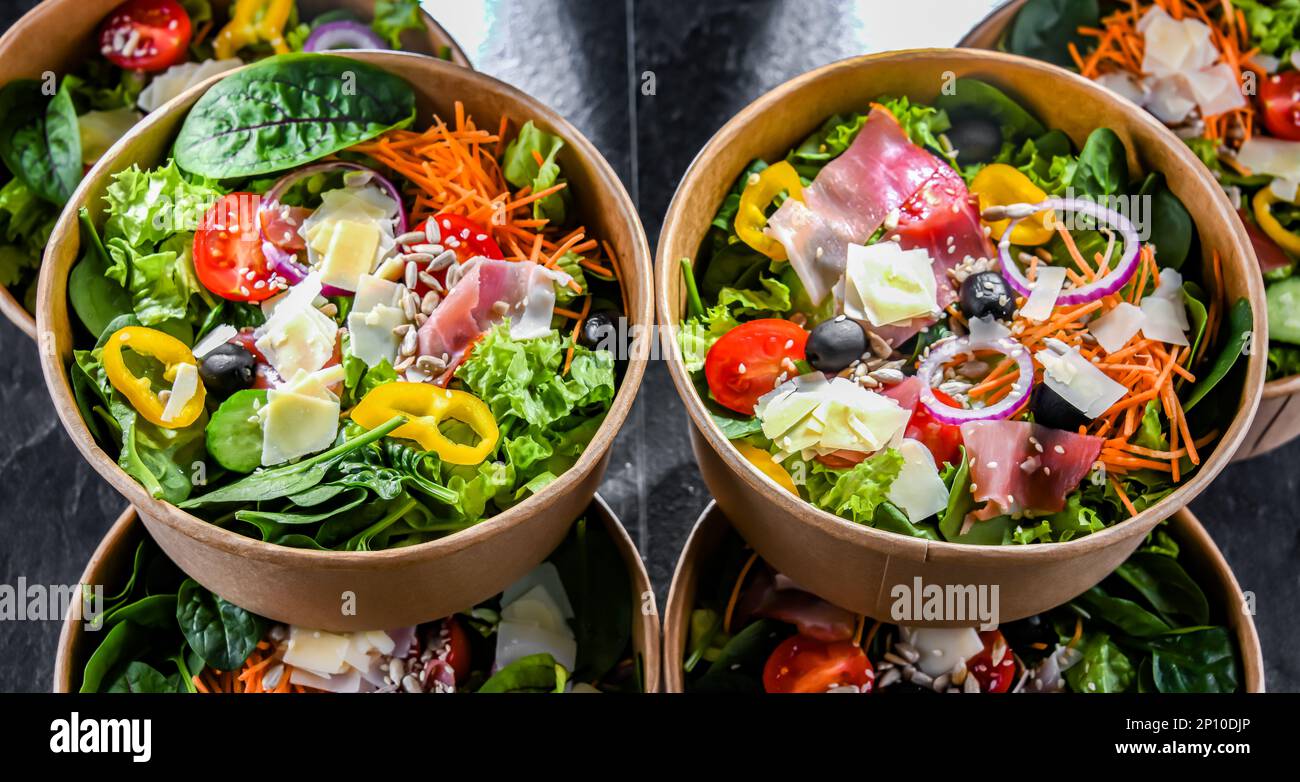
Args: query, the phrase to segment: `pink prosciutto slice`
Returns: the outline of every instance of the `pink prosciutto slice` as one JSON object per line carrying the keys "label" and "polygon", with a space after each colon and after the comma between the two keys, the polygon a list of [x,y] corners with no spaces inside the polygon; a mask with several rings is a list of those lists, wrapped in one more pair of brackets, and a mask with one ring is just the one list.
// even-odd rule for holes
{"label": "pink prosciutto slice", "polygon": [[823,168],[811,185],[804,189],[804,202],[789,199],[769,218],[767,232],[784,246],[812,301],[820,303],[840,283],[846,264],[848,244],[865,242],[880,228],[889,212],[901,208],[942,165],[936,158],[914,145],[889,111],[874,107],[856,138],[846,151]]}
{"label": "pink prosciutto slice", "polygon": [[997,420],[968,422],[961,425],[962,439],[968,451],[974,500],[988,503],[985,508],[975,514],[976,518],[985,519],[1032,510],[1047,513],[1061,511],[1065,506],[1066,498],[1091,470],[1101,451],[1103,438],[1054,429],[1024,421]]}
{"label": "pink prosciutto slice", "polygon": [[844,641],[852,637],[857,618],[852,612],[835,606],[800,588],[786,576],[776,573],[763,563],[759,565],[736,606],[735,619],[739,623],[753,617],[763,617],[795,625],[801,634],[826,642]]}
{"label": "pink prosciutto slice", "polygon": [[449,372],[461,361],[470,345],[493,326],[507,318],[511,319],[511,336],[518,339],[535,337],[549,331],[555,300],[554,285],[567,283],[567,276],[529,261],[509,261],[478,258],[470,261],[471,267],[437,307],[418,332],[419,355],[446,356]]}

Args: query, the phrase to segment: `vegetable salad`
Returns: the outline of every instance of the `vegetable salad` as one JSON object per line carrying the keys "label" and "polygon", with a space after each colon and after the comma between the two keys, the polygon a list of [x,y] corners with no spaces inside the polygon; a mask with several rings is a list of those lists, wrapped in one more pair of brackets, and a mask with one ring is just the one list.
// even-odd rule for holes
{"label": "vegetable salad", "polygon": [[684,665],[687,692],[847,693],[1114,692],[1234,692],[1241,688],[1239,653],[1229,629],[1213,622],[1215,613],[1203,591],[1181,565],[1179,545],[1158,527],[1140,548],[1106,580],[1059,608],[993,629],[907,627],[876,622],[830,604],[798,588],[750,550],[734,532],[730,532],[704,572],[717,574],[717,582],[699,584],[697,604],[691,615]]}
{"label": "vegetable salad", "polygon": [[0,158],[4,168],[0,190],[0,281],[29,311],[33,311],[40,260],[55,221],[87,169],[147,113],[205,79],[275,53],[345,48],[400,49],[402,32],[425,29],[418,0],[377,0],[372,20],[364,21],[345,11],[332,11],[309,21],[300,18],[294,0],[232,0],[228,16],[215,12],[208,0],[128,0],[112,10],[100,24],[95,39],[99,46],[75,72],[66,75],[56,84],[24,79],[0,88]]}
{"label": "vegetable salad", "polygon": [[81,692],[256,693],[317,692],[378,693],[415,692],[602,692],[641,691],[641,661],[632,648],[632,595],[619,552],[603,527],[580,519],[553,556],[499,595],[466,611],[418,626],[379,631],[334,633],[272,622],[227,602],[185,577],[147,537],[137,547],[129,580],[119,594],[106,599],[95,635],[99,641],[85,663],[80,682]]}
{"label": "vegetable salad", "polygon": [[[723,202],[695,261],[682,260],[688,303],[680,343],[686,366],[717,425],[747,460],[781,486],[821,509],[878,529],[940,541],[983,544],[1060,542],[1096,532],[1151,507],[1197,470],[1237,406],[1241,378],[1232,375],[1252,323],[1248,301],[1227,301],[1217,254],[1202,277],[1194,222],[1158,172],[1138,177],[1116,132],[1099,127],[1078,150],[1061,130],[1052,130],[991,84],[964,78],[929,105],[889,96],[851,116],[833,115],[781,161],[753,161]],[[1125,214],[1135,195],[1151,205],[1139,219]]]}
{"label": "vegetable salad", "polygon": [[[87,335],[69,371],[79,408],[97,440],[151,494],[233,530],[282,546],[374,551],[422,542],[472,526],[538,492],[577,461],[610,410],[620,372],[612,352],[591,340],[622,311],[622,296],[609,250],[575,223],[572,193],[556,158],[565,141],[534,126],[481,128],[462,108],[413,131],[415,98],[407,82],[379,68],[333,55],[293,54],[267,59],[215,84],[191,110],[179,131],[173,157],[154,169],[118,171],[107,189],[102,230],[82,211],[84,254],[70,274],[69,299]],[[349,77],[367,86],[349,91]]]}
{"label": "vegetable salad", "polygon": [[1300,0],[1146,0],[1118,2],[1031,0],[1017,13],[1002,43],[1007,50],[1070,67],[1147,109],[1184,139],[1212,171],[1238,209],[1252,242],[1268,288],[1269,380],[1300,374],[1300,282],[1293,278],[1300,245]]}

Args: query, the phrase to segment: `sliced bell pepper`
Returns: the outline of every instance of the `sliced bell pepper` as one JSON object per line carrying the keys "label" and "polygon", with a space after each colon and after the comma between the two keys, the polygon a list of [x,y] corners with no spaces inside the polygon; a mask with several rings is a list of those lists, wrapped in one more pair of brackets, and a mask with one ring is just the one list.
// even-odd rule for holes
{"label": "sliced bell pepper", "polygon": [[801,202],[804,200],[802,182],[797,172],[789,162],[781,161],[752,176],[742,193],[734,224],[738,237],[753,249],[775,260],[787,260],[787,254],[783,245],[763,231],[767,223],[766,209],[783,190],[790,197]]}
{"label": "sliced bell pepper", "polygon": [[1273,216],[1271,206],[1281,200],[1273,193],[1269,187],[1262,187],[1253,198],[1253,207],[1255,220],[1261,230],[1284,250],[1293,255],[1300,255],[1300,234],[1288,230]]}
{"label": "sliced bell pepper", "polygon": [[[971,183],[970,190],[978,196],[981,211],[994,206],[1009,206],[1015,204],[1037,204],[1047,199],[1048,195],[1022,172],[1014,167],[1006,164],[990,164],[981,170]],[[1022,246],[1040,246],[1050,241],[1055,232],[1051,225],[1052,211],[1046,210],[1023,220],[1012,230],[1011,243]],[[994,241],[1000,240],[1010,223],[1010,219],[988,222]]]}
{"label": "sliced bell pepper", "polygon": [[163,332],[146,327],[128,326],[113,333],[103,347],[102,363],[111,385],[125,397],[139,415],[162,428],[181,429],[195,422],[204,410],[205,390],[201,379],[197,381],[197,389],[178,414],[166,420],[162,417],[167,404],[152,387],[150,378],[135,375],[127,365],[123,353],[123,348],[128,348],[137,354],[155,359],[164,366],[163,378],[173,382],[179,369],[184,363],[197,367],[198,363],[191,351],[183,342]]}
{"label": "sliced bell pepper", "polygon": [[216,60],[233,58],[242,48],[261,42],[268,43],[277,54],[287,54],[290,50],[282,35],[294,8],[294,0],[237,0],[230,14],[230,22],[220,30],[215,39],[214,48]]}
{"label": "sliced bell pepper", "polygon": [[[352,420],[368,430],[378,427],[398,415],[406,416],[410,420],[392,432],[391,436],[417,441],[424,450],[435,452],[445,462],[457,465],[476,465],[482,463],[495,450],[499,437],[498,425],[488,405],[472,394],[461,391],[444,389],[428,383],[391,382],[378,386],[367,393],[351,413]],[[456,443],[441,432],[439,425],[450,418],[467,424],[480,439],[476,445]]]}
{"label": "sliced bell pepper", "polygon": [[761,472],[770,478],[779,485],[797,497],[799,493],[790,473],[767,452],[744,441],[733,441],[732,445],[739,451],[741,455]]}

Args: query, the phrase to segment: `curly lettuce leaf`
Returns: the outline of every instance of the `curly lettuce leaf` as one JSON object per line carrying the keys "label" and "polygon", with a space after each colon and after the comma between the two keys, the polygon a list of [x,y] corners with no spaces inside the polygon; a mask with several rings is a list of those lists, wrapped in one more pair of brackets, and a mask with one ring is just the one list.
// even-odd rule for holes
{"label": "curly lettuce leaf", "polygon": [[826,467],[818,462],[802,462],[792,458],[792,473],[801,469],[806,476],[804,488],[811,503],[824,510],[862,524],[873,525],[877,507],[886,501],[889,489],[903,467],[903,457],[897,449],[890,448],[881,451],[847,470],[837,470]]}
{"label": "curly lettuce leaf", "polygon": [[[534,194],[564,181],[556,157],[565,144],[561,137],[541,131],[531,120],[522,125],[516,138],[508,145],[502,163],[503,173],[508,182],[518,188],[529,187]],[[548,219],[553,224],[563,224],[566,219],[569,195],[566,188],[533,203],[534,219]]]}
{"label": "curly lettuce leaf", "polygon": [[374,15],[371,27],[378,34],[395,50],[402,50],[401,35],[406,30],[420,30],[424,27],[419,0],[376,0],[374,7]]}
{"label": "curly lettuce leaf", "polygon": [[145,171],[136,166],[115,174],[105,193],[108,217],[104,229],[105,242],[119,237],[135,248],[157,245],[175,233],[192,230],[198,226],[204,213],[224,193],[206,182],[192,183],[184,176],[173,159],[163,167]]}

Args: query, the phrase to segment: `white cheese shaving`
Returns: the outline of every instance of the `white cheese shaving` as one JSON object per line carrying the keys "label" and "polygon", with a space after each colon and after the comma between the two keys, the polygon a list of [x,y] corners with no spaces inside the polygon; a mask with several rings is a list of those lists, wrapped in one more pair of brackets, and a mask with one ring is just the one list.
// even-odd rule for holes
{"label": "white cheese shaving", "polygon": [[1100,416],[1129,391],[1125,386],[1113,380],[1072,347],[1062,355],[1048,349],[1041,350],[1034,356],[1044,369],[1043,382],[1066,401],[1082,412],[1091,420]]}
{"label": "white cheese shaving", "polygon": [[1062,290],[1067,276],[1066,269],[1060,266],[1039,266],[1035,283],[1030,295],[1020,313],[1023,317],[1036,322],[1045,321],[1050,317]]}
{"label": "white cheese shaving", "polygon": [[227,324],[222,324],[215,327],[193,348],[192,353],[196,359],[201,359],[213,350],[238,335],[238,330]]}
{"label": "white cheese shaving", "polygon": [[973,628],[958,628],[928,627],[920,628],[900,626],[901,637],[921,655],[915,665],[928,676],[936,677],[953,670],[956,665],[980,653],[983,649],[983,643],[977,631]]}
{"label": "white cheese shaving", "polygon": [[1101,347],[1109,354],[1120,350],[1143,327],[1144,319],[1142,309],[1127,302],[1122,302],[1107,314],[1090,323],[1087,328]]}
{"label": "white cheese shaving", "polygon": [[925,249],[902,250],[896,242],[885,241],[870,245],[848,245],[845,273],[844,313],[855,320],[867,322],[876,327],[909,321],[914,318],[928,316],[938,310],[936,281],[933,269],[933,261]]}
{"label": "white cheese shaving", "polygon": [[168,101],[210,77],[242,66],[243,62],[238,57],[221,60],[206,60],[200,63],[187,62],[171,66],[163,72],[153,77],[140,93],[136,104],[146,112],[153,112]]}
{"label": "white cheese shaving", "polygon": [[939,474],[933,455],[925,445],[914,439],[903,439],[898,448],[904,462],[899,474],[890,486],[887,496],[890,501],[904,512],[910,521],[917,523],[946,509],[950,493]]}
{"label": "white cheese shaving", "polygon": [[1256,135],[1242,144],[1236,155],[1236,161],[1254,174],[1262,174],[1285,179],[1300,180],[1300,141],[1290,141]]}
{"label": "white cheese shaving", "polygon": [[199,375],[195,364],[182,363],[177,368],[173,384],[161,417],[164,422],[169,422],[179,416],[185,406],[192,400],[199,388]]}

